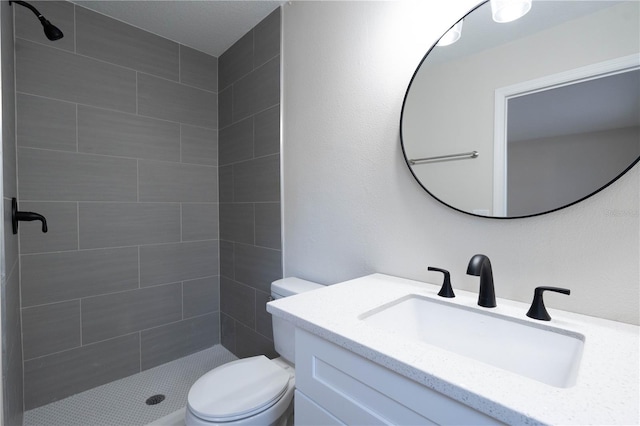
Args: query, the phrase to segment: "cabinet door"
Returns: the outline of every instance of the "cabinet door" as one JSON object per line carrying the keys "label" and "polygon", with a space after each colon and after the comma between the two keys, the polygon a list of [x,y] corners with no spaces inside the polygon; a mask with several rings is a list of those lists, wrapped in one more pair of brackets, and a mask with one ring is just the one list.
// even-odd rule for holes
{"label": "cabinet door", "polygon": [[296,388],[314,402],[345,424],[354,425],[422,425],[445,424],[470,424],[477,425],[500,424],[500,422],[448,397],[394,372],[361,356],[300,329],[296,329]]}
{"label": "cabinet door", "polygon": [[308,397],[298,390],[296,390],[294,399],[295,403],[294,414],[295,421],[294,422],[296,426],[344,426],[344,423],[341,422],[327,411],[308,398]]}

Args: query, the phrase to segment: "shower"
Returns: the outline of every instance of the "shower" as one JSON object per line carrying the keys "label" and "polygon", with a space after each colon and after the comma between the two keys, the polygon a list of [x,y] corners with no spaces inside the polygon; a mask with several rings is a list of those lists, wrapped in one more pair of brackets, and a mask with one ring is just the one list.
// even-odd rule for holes
{"label": "shower", "polygon": [[[6,177],[6,201],[19,194],[16,213],[37,212],[47,219],[48,233],[43,235],[39,217],[26,215],[37,222],[20,223],[18,235],[5,228],[7,279],[3,282],[2,313],[15,313],[3,330],[12,350],[11,359],[3,360],[6,418],[25,418],[24,424],[48,424],[57,418],[58,402],[169,363],[222,344],[222,320],[231,339],[219,362],[234,360],[233,351],[246,355],[269,350],[273,344],[265,326],[267,293],[249,285],[281,277],[279,140],[280,126],[280,10],[278,5],[264,19],[245,17],[252,28],[219,53],[225,71],[237,56],[222,55],[238,43],[242,63],[251,67],[225,74],[220,84],[218,57],[71,2],[23,2],[13,10],[8,1],[0,1],[2,22],[3,34],[3,65],[15,72],[14,90],[3,93],[15,105],[1,110],[10,116],[3,123],[18,123],[15,139],[6,151],[7,171],[16,171]],[[131,393],[113,392],[119,403],[108,397],[97,397],[58,423],[67,424],[126,424],[146,413],[141,425],[156,419],[160,410],[175,411],[186,404],[174,390],[154,385],[140,390],[138,378],[131,378]],[[231,105],[223,105],[220,125],[219,93],[247,77],[262,79],[265,71],[267,80],[256,89],[251,88],[239,126],[251,122],[251,151],[239,169],[223,151],[221,163],[233,179],[223,180],[222,195],[235,191],[244,195],[239,203],[223,202],[220,228],[219,175],[219,127],[235,129],[235,122],[225,123],[240,98],[231,96]],[[220,235],[229,238],[221,243],[225,257],[230,251],[244,275],[225,269],[220,275]],[[61,40],[49,42],[31,13],[47,28],[48,18],[65,33]],[[246,295],[238,309],[248,314],[235,320],[235,305],[228,309],[227,293]],[[206,355],[201,362],[209,364],[193,380],[217,365],[217,357]],[[160,393],[167,397],[160,404],[146,405],[145,400]],[[236,237],[232,219],[240,215],[242,232]],[[240,39],[265,40],[247,49]],[[261,182],[239,187],[246,175]],[[215,5],[227,2],[180,2],[186,5]],[[152,2],[155,13],[162,3]],[[176,377],[186,377],[180,367]],[[126,2],[130,6],[148,2]],[[86,394],[67,402],[80,401]]]}
{"label": "shower", "polygon": [[31,10],[38,18],[43,26],[44,32],[47,38],[52,41],[59,40],[64,36],[61,30],[49,22],[35,7],[24,1],[9,1],[9,4],[15,3],[25,7]]}

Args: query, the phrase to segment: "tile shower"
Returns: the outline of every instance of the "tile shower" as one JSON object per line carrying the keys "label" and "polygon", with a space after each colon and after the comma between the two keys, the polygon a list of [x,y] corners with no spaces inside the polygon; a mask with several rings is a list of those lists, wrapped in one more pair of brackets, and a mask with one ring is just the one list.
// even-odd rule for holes
{"label": "tile shower", "polygon": [[215,58],[67,2],[32,2],[66,34],[62,41],[48,42],[28,11],[15,9],[15,26],[18,196],[21,210],[43,213],[49,223],[49,234],[40,234],[38,226],[20,226],[21,305],[24,373],[24,406],[27,410],[221,343],[237,355],[274,354],[269,318],[264,308],[271,280],[281,277],[279,173],[280,11],[276,10],[219,58]]}

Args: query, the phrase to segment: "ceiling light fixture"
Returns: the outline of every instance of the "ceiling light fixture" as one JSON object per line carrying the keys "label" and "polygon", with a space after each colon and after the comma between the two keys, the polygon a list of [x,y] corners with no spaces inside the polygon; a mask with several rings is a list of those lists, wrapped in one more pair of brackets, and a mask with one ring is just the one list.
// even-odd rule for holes
{"label": "ceiling light fixture", "polygon": [[460,39],[463,25],[463,20],[460,20],[443,35],[436,45],[441,47],[450,45],[454,43]]}
{"label": "ceiling light fixture", "polygon": [[491,0],[492,17],[495,22],[502,23],[510,22],[518,19],[522,17],[530,11],[532,3],[532,0]]}

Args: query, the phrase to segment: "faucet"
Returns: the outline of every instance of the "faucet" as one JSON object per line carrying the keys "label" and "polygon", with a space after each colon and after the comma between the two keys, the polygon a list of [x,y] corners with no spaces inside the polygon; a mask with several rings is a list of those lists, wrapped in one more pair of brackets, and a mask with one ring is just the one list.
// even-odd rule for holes
{"label": "faucet", "polygon": [[476,254],[470,259],[467,270],[467,274],[476,276],[480,276],[480,287],[478,301],[478,305],[489,308],[496,307],[496,303],[492,269],[490,260],[486,255],[480,254]]}

